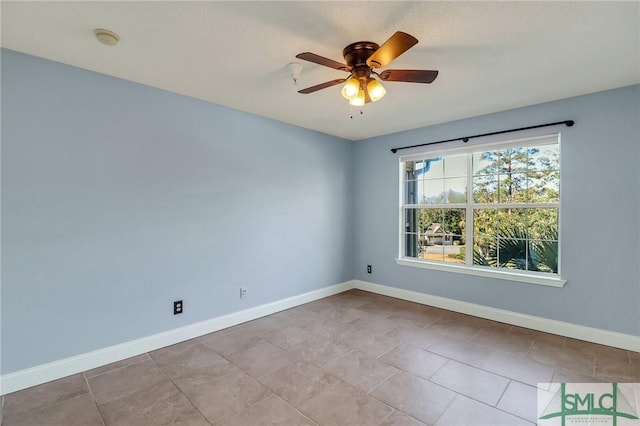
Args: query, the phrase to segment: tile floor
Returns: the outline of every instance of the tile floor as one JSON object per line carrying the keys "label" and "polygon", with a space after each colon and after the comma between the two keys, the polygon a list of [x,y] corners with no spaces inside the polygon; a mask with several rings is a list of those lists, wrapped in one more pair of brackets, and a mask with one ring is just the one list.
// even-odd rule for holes
{"label": "tile floor", "polygon": [[217,425],[432,425],[514,426],[535,424],[536,382],[640,382],[640,354],[507,325],[361,291],[352,290],[176,345],[4,396],[1,413],[3,426],[24,425],[88,426],[97,425],[179,425],[184,426]]}

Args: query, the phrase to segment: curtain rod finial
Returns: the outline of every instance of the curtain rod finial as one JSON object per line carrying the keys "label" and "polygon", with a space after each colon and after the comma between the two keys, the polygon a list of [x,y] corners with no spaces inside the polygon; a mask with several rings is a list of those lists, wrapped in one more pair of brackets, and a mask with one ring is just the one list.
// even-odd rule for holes
{"label": "curtain rod finial", "polygon": [[565,122],[565,123],[567,127],[571,127],[576,123],[572,120],[568,120],[566,121]]}

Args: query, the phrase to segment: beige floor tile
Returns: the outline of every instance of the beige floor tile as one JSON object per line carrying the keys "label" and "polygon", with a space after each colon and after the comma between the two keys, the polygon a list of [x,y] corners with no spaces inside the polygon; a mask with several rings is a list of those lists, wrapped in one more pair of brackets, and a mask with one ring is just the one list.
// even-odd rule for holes
{"label": "beige floor tile", "polygon": [[286,322],[271,315],[264,317],[244,323],[238,326],[236,326],[238,330],[242,330],[247,331],[251,333],[258,334],[263,334],[277,329],[286,325]]}
{"label": "beige floor tile", "polygon": [[391,407],[368,395],[364,392],[344,382],[339,382],[335,385],[328,387],[304,404],[301,410],[306,416],[321,426],[367,425],[376,425],[383,421],[393,411]]}
{"label": "beige floor tile", "polygon": [[200,380],[193,378],[176,381],[176,384],[182,392],[209,422],[213,424],[220,423],[238,414],[271,394],[270,390],[245,373],[237,369],[215,380]]}
{"label": "beige floor tile", "polygon": [[371,315],[376,315],[384,317],[397,313],[398,309],[390,304],[387,300],[383,300],[379,301],[376,301],[359,306],[357,309],[367,313]]}
{"label": "beige floor tile", "polygon": [[175,362],[163,368],[162,371],[173,381],[196,376],[202,379],[210,378],[214,379],[228,373],[232,368],[236,368],[233,364],[216,352],[209,349],[203,346],[197,346],[181,359],[176,359]]}
{"label": "beige floor tile", "polygon": [[482,365],[481,368],[490,372],[521,382],[534,386],[538,383],[543,383],[550,382],[553,374],[553,367],[536,361],[521,355],[515,355],[494,350]]}
{"label": "beige floor tile", "polygon": [[366,316],[359,318],[351,323],[355,327],[360,330],[366,331],[372,334],[381,335],[401,325],[396,321],[387,317],[387,316],[376,313],[367,313]]}
{"label": "beige floor tile", "polygon": [[306,309],[308,309],[318,313],[320,313],[325,310],[335,307],[335,301],[330,298],[324,298],[302,305]]}
{"label": "beige floor tile", "polygon": [[509,413],[525,419],[533,423],[537,423],[537,387],[524,384],[515,381],[511,381],[496,407]]}
{"label": "beige floor tile", "polygon": [[314,426],[313,422],[299,412],[277,397],[273,395],[271,395],[245,410],[239,414],[222,423],[226,426],[271,426],[275,425],[290,426]]}
{"label": "beige floor tile", "polygon": [[156,364],[160,368],[182,361],[186,358],[205,352],[209,352],[212,351],[196,339],[191,339],[184,342],[166,347],[149,353],[149,355]]}
{"label": "beige floor tile", "polygon": [[259,334],[240,329],[233,332],[218,334],[220,333],[213,333],[200,337],[198,340],[208,347],[226,357],[230,356],[236,353],[250,348],[264,341]]}
{"label": "beige floor tile", "polygon": [[393,349],[389,351],[378,359],[395,367],[425,379],[428,379],[449,360],[446,358],[408,345],[400,344]]}
{"label": "beige floor tile", "polygon": [[395,408],[429,425],[433,424],[448,406],[456,395],[454,392],[425,380],[416,377],[400,371],[381,384],[371,392],[371,395]]}
{"label": "beige floor tile", "polygon": [[373,358],[376,358],[395,347],[397,343],[382,336],[363,330],[359,330],[347,336],[338,342],[354,349],[367,354]]}
{"label": "beige floor tile", "polygon": [[94,377],[88,378],[88,382],[96,402],[100,405],[122,398],[126,398],[143,389],[170,382],[152,360],[148,360],[111,371]]}
{"label": "beige floor tile", "polygon": [[425,426],[425,424],[399,411],[395,410],[392,414],[387,417],[379,426]]}
{"label": "beige floor tile", "polygon": [[470,339],[480,331],[478,327],[462,322],[458,319],[442,318],[428,326],[428,330],[447,337],[465,341]]}
{"label": "beige floor tile", "polygon": [[57,380],[9,394],[4,396],[3,413],[4,418],[10,418],[18,415],[22,413],[40,409],[55,404],[89,393],[84,376],[81,374],[77,374],[61,379]]}
{"label": "beige floor tile", "polygon": [[2,425],[9,426],[102,426],[103,424],[99,413],[93,400],[89,394],[86,394],[38,409],[14,414],[8,412],[3,418]]}
{"label": "beige floor tile", "polygon": [[317,337],[308,331],[299,327],[292,325],[287,325],[283,327],[263,334],[264,339],[281,348],[288,350],[303,344],[307,344],[311,341],[317,339]]}
{"label": "beige floor tile", "polygon": [[168,383],[144,389],[126,398],[119,399],[103,405],[99,407],[106,426],[120,426],[173,425],[204,426],[209,424],[178,389],[175,385]]}
{"label": "beige floor tile", "polygon": [[315,341],[309,344],[303,344],[294,348],[289,351],[295,358],[299,358],[315,365],[321,367],[345,355],[353,350],[352,348],[340,342],[321,341],[319,342]]}
{"label": "beige floor tile", "polygon": [[596,355],[595,377],[601,381],[620,382],[640,382],[640,364],[621,361],[614,359],[609,359],[603,356]]}
{"label": "beige floor tile", "polygon": [[507,333],[512,327],[511,325],[474,316],[470,315],[466,315],[466,318],[460,320],[461,324],[480,329],[493,330],[502,332]]}
{"label": "beige floor tile", "polygon": [[326,365],[323,369],[348,383],[357,387],[366,392],[368,392],[397,371],[397,369],[383,362],[370,357],[363,353],[358,351],[353,351],[343,357],[336,360]]}
{"label": "beige floor tile", "polygon": [[331,320],[338,321],[345,324],[348,324],[366,315],[366,313],[362,311],[355,308],[343,306],[333,307],[333,308],[322,311],[322,316],[327,320]]}
{"label": "beige floor tile", "polygon": [[259,381],[280,397],[295,407],[299,407],[305,402],[319,393],[327,387],[334,385],[339,381],[336,377],[325,372],[313,365],[304,361],[299,360],[264,377]]}
{"label": "beige floor tile", "polygon": [[478,367],[485,363],[492,351],[487,347],[473,343],[454,339],[448,339],[436,343],[429,347],[428,351],[446,357],[468,364]]}
{"label": "beige floor tile", "polygon": [[94,376],[113,370],[133,364],[144,361],[149,360],[149,357],[147,353],[129,358],[116,362],[103,366],[90,370],[84,372],[86,377],[90,377]]}
{"label": "beige floor tile", "polygon": [[[312,334],[311,335],[310,340],[317,341],[330,341],[339,340],[357,331],[357,327],[351,324],[347,324],[334,319],[326,319],[328,320],[323,320],[300,327]],[[308,341],[305,343],[309,344],[312,342]]]}
{"label": "beige floor tile", "polygon": [[573,349],[578,351],[582,351],[595,354],[597,356],[602,356],[610,359],[614,359],[620,361],[629,361],[629,351],[622,349],[612,347],[598,344],[570,338],[566,338],[564,348]]}
{"label": "beige floor tile", "polygon": [[524,355],[527,353],[533,342],[528,336],[513,335],[501,330],[487,329],[483,329],[471,338],[470,342],[474,343],[493,349],[520,355]]}
{"label": "beige floor tile", "polygon": [[388,318],[401,324],[406,321],[410,325],[412,324],[419,327],[425,327],[441,319],[441,317],[433,310],[431,310],[423,306],[420,309],[406,310],[407,311],[400,310],[388,316]]}
{"label": "beige floor tile", "polygon": [[434,374],[431,378],[430,381],[464,395],[492,406],[495,406],[502,395],[508,384],[509,380],[505,378],[456,361],[451,360]]}
{"label": "beige floor tile", "polygon": [[530,339],[535,342],[543,343],[550,346],[561,347],[563,346],[566,338],[563,336],[547,333],[542,332],[526,328],[515,326],[513,326],[509,329],[508,334],[517,336],[526,337]]}
{"label": "beige floor tile", "polygon": [[527,355],[530,358],[540,362],[551,366],[565,368],[584,375],[593,376],[595,373],[595,354],[587,351],[581,351],[569,348],[559,348],[534,342]]}
{"label": "beige floor tile", "polygon": [[532,426],[535,424],[518,417],[461,395],[458,395],[453,402],[439,419],[435,422],[435,426]]}
{"label": "beige floor tile", "polygon": [[295,325],[299,327],[327,319],[324,315],[309,309],[305,308],[305,304],[294,308],[282,311],[272,315],[273,318],[280,320],[288,325]]}
{"label": "beige floor tile", "polygon": [[284,350],[268,342],[264,342],[246,350],[235,354],[229,357],[229,360],[253,377],[259,378],[279,369],[289,364],[295,360],[293,356]]}
{"label": "beige floor tile", "polygon": [[385,339],[398,343],[402,343],[414,346],[423,349],[427,349],[434,344],[443,341],[443,336],[431,330],[430,327],[423,328],[408,326],[401,326],[393,329],[383,335]]}
{"label": "beige floor tile", "polygon": [[603,380],[596,378],[597,377],[581,374],[576,372],[565,368],[559,367],[555,367],[553,376],[551,382],[556,383],[589,383],[602,382]]}

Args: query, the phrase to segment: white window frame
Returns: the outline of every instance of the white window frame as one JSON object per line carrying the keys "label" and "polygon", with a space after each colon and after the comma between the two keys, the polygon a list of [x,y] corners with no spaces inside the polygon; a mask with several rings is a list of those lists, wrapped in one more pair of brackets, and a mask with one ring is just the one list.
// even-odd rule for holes
{"label": "white window frame", "polygon": [[[401,156],[399,160],[399,226],[398,257],[395,262],[399,265],[499,279],[556,287],[563,287],[566,281],[561,278],[561,240],[559,232],[558,239],[558,273],[549,273],[503,268],[486,267],[472,264],[472,260],[468,260],[465,264],[441,262],[404,256],[405,244],[405,209],[421,205],[410,205],[404,204],[405,191],[404,166],[405,161],[417,161],[435,157],[442,157],[526,146],[531,146],[557,143],[560,149],[561,138],[559,133],[545,135],[498,142],[479,144],[461,148],[447,149],[436,148],[418,153]],[[430,205],[431,208],[466,208],[466,223],[473,224],[473,210],[478,207],[473,201],[473,176],[471,164],[471,155],[467,157],[467,202],[463,205],[456,204]],[[558,229],[561,229],[560,219],[561,199],[556,203],[549,203],[481,204],[482,208],[505,208],[511,205],[516,208],[539,207],[552,207],[558,209]],[[473,226],[467,226],[465,230],[465,239],[467,246],[473,249]],[[559,183],[562,187],[562,177]],[[562,189],[559,196],[562,197]]]}

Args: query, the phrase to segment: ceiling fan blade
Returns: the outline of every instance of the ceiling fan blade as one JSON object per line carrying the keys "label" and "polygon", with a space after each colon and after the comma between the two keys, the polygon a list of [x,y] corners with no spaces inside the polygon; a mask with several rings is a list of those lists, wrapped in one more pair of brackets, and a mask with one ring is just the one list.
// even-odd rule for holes
{"label": "ceiling fan blade", "polygon": [[296,54],[296,58],[301,59],[321,65],[336,69],[345,71],[350,72],[350,67],[345,64],[320,56],[310,52],[305,52],[297,55]]}
{"label": "ceiling fan blade", "polygon": [[412,82],[417,83],[432,83],[438,75],[438,70],[385,70],[379,74],[380,79],[384,81]]}
{"label": "ceiling fan blade", "polygon": [[298,93],[307,94],[308,94],[339,84],[347,80],[345,79],[337,79],[329,81],[320,84],[303,89],[298,91]]}
{"label": "ceiling fan blade", "polygon": [[367,59],[367,65],[373,68],[383,68],[414,45],[418,43],[418,40],[414,37],[406,33],[398,31],[392,36]]}

